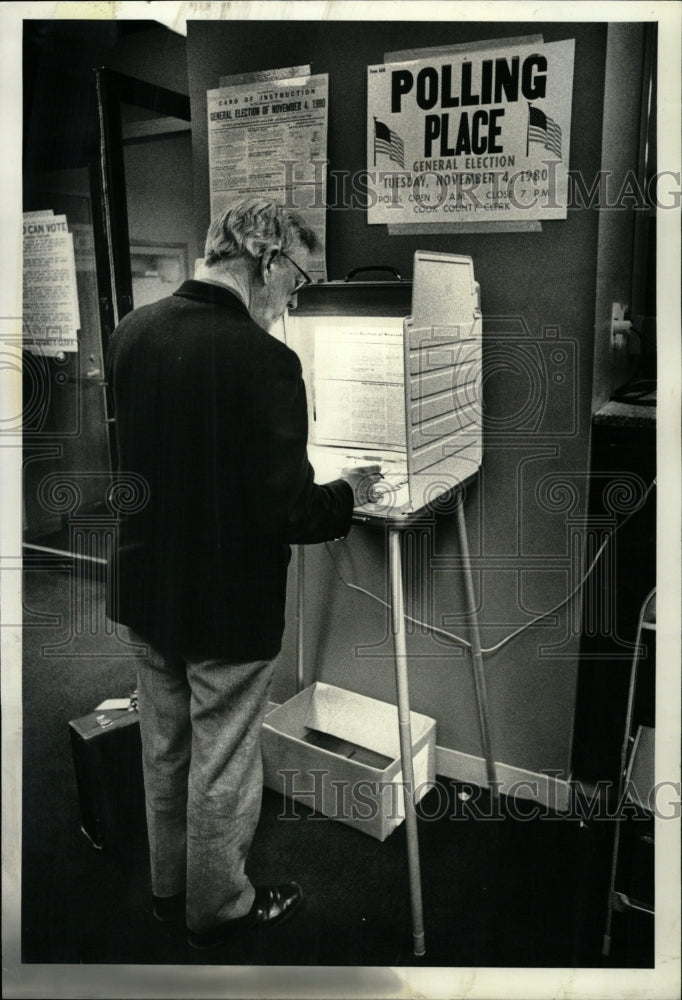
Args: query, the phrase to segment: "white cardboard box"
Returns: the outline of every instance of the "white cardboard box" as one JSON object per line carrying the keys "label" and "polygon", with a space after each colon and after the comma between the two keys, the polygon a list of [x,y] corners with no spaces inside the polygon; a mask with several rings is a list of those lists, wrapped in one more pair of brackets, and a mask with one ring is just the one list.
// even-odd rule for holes
{"label": "white cardboard box", "polygon": [[[382,841],[404,820],[404,810],[397,707],[390,704],[320,682],[316,682],[267,714],[263,727],[262,740],[265,785],[330,817],[352,826]],[[435,778],[435,719],[411,711],[410,717],[417,802],[429,790]]]}

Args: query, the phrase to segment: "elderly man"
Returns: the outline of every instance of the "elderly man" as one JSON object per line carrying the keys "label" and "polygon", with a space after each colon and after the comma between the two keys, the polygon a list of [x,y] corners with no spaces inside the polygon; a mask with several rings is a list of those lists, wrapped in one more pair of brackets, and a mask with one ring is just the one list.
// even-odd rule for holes
{"label": "elderly man", "polygon": [[296,882],[254,888],[244,869],[259,814],[262,790],[260,733],[276,656],[281,647],[290,543],[314,543],[347,535],[354,504],[364,503],[375,476],[362,469],[326,485],[316,485],[307,456],[307,404],[299,357],[268,332],[310,279],[306,273],[316,236],[295,214],[268,200],[249,199],[230,208],[209,227],[203,265],[172,296],[129,313],[114,331],[107,372],[113,390],[120,470],[141,475],[149,488],[147,504],[122,521],[110,566],[108,614],[147,647],[139,662],[138,685],[154,913],[161,921],[186,918],[191,946],[210,949],[245,929],[279,923],[298,907],[303,896]]}

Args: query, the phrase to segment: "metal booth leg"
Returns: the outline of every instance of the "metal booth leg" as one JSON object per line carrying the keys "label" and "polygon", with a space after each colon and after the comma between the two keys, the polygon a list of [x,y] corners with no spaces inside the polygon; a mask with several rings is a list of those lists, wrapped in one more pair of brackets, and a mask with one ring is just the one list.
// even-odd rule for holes
{"label": "metal booth leg", "polygon": [[479,631],[475,596],[465,521],[463,495],[460,490],[457,506],[457,526],[460,549],[463,565],[463,574],[471,640],[475,684],[481,739],[486,766],[487,780],[493,797],[497,797],[499,789],[490,733],[488,702]]}
{"label": "metal booth leg", "polygon": [[400,746],[403,781],[403,795],[407,841],[413,936],[413,949],[416,956],[425,955],[425,939],[423,917],[421,875],[418,843],[417,820],[415,809],[415,788],[412,746],[406,647],[406,637],[401,566],[401,547],[400,530],[389,528],[389,572],[390,576],[392,629],[394,641]]}

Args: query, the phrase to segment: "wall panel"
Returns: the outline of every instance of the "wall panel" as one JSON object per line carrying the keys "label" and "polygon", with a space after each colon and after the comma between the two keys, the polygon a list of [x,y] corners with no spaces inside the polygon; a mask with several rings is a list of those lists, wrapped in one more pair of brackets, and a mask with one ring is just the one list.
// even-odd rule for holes
{"label": "wall panel", "polygon": [[[484,326],[484,401],[486,420],[483,473],[468,491],[466,505],[484,647],[489,648],[538,613],[551,609],[574,587],[576,568],[570,559],[580,535],[588,466],[599,214],[596,208],[571,211],[565,221],[545,222],[540,233],[410,236],[389,236],[384,226],[368,226],[363,208],[328,210],[327,259],[330,279],[341,279],[353,266],[387,262],[409,277],[416,248],[471,254],[481,291]],[[329,167],[352,172],[365,168],[366,68],[396,50],[542,33],[545,41],[576,39],[570,166],[590,179],[600,168],[606,37],[606,24],[552,23],[238,22],[188,22],[188,70],[192,108],[197,239],[200,245],[209,221],[206,91],[218,85],[219,75],[305,63],[330,76]],[[391,701],[395,696],[386,608],[341,584],[337,573],[387,600],[385,540],[372,530],[356,526],[347,541],[307,550],[306,658],[309,675]],[[485,658],[492,717],[492,737],[497,760],[530,770],[569,769],[579,641],[564,610]],[[470,659],[460,647],[415,626],[409,638],[411,696],[414,709],[437,717],[437,743],[472,754],[481,754]],[[454,516],[446,510],[412,533],[406,576],[408,612],[467,637]],[[274,690],[279,701],[294,692],[293,600],[289,604],[290,624]]]}

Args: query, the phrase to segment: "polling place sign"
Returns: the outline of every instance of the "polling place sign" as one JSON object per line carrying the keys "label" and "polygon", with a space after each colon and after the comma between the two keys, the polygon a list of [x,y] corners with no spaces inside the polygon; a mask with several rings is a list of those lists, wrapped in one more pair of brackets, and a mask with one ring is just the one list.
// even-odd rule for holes
{"label": "polling place sign", "polygon": [[367,168],[368,172],[368,223],[404,224],[457,222],[524,221],[566,218],[574,53],[574,40],[550,43],[512,44],[468,51],[457,48],[452,53],[368,67]]}

